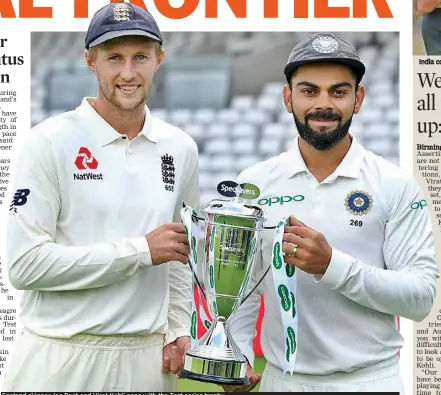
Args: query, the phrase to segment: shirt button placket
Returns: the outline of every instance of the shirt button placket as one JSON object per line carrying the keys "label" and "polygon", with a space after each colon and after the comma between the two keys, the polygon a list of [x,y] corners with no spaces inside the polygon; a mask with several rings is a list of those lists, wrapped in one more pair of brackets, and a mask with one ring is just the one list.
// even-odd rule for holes
{"label": "shirt button placket", "polygon": [[130,157],[131,153],[130,142],[128,139],[124,139],[125,147],[125,152],[126,162],[128,169],[130,166]]}
{"label": "shirt button placket", "polygon": [[311,199],[310,210],[309,215],[313,217],[316,217],[316,213],[318,208],[319,201],[317,193],[317,190],[319,185],[316,179],[311,175],[309,175],[309,187]]}
{"label": "shirt button placket", "polygon": [[315,192],[316,205],[315,210],[315,216],[318,218],[323,218],[325,214],[326,201],[325,200],[325,192],[324,187],[325,189],[326,184],[319,184],[316,189]]}
{"label": "shirt button placket", "polygon": [[136,139],[132,140],[134,141],[129,142],[129,143],[126,149],[126,154],[127,168],[130,174],[131,173],[135,173],[136,171],[136,164],[134,156],[134,150],[133,143],[134,145]]}

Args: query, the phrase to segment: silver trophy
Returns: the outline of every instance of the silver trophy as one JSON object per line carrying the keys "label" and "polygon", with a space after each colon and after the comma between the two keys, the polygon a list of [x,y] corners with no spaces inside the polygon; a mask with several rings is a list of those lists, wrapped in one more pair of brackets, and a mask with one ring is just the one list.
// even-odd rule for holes
{"label": "silver trophy", "polygon": [[258,197],[259,191],[257,187],[251,184],[237,184],[231,181],[224,181],[218,185],[218,191],[225,196],[235,198],[231,200],[211,200],[203,210],[205,217],[204,258],[201,263],[203,289],[194,269],[193,271],[198,285],[206,299],[209,311],[213,319],[207,333],[199,340],[198,344],[186,352],[184,368],[178,373],[180,377],[206,382],[228,385],[249,385],[249,380],[246,374],[248,362],[236,344],[229,330],[229,318],[254,290],[266,274],[268,269],[254,288],[246,295],[247,288],[253,269],[257,247],[264,220],[264,211],[258,206],[247,204],[246,200]]}

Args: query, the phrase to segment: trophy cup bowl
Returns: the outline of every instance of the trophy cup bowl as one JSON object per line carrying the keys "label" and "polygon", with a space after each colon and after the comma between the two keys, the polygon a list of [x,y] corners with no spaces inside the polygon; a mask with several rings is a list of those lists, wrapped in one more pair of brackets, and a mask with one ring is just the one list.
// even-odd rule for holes
{"label": "trophy cup bowl", "polygon": [[260,232],[263,228],[264,217],[263,210],[257,206],[244,203],[239,197],[234,200],[211,200],[204,209],[205,221],[204,258],[201,263],[203,281],[208,308],[213,319],[210,327],[205,335],[199,341],[197,345],[186,352],[184,367],[179,373],[179,377],[224,385],[249,385],[247,370],[248,362],[236,344],[229,330],[229,318],[247,297],[245,294],[253,269]]}

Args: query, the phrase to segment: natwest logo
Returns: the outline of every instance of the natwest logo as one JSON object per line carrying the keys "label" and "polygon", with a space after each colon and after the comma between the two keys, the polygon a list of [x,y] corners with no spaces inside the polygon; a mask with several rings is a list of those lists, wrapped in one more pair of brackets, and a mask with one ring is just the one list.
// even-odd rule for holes
{"label": "natwest logo", "polygon": [[81,173],[77,173],[75,174],[74,175],[74,180],[103,180],[103,174],[101,173],[97,174],[91,173],[85,173],[79,174]]}
{"label": "natwest logo", "polygon": [[[80,170],[96,170],[98,166],[98,162],[94,156],[93,157],[91,153],[87,147],[81,147],[75,162],[76,167]],[[103,180],[103,174],[101,173],[90,172],[86,173],[82,172],[83,173],[74,173],[74,180]]]}
{"label": "natwest logo", "polygon": [[75,164],[79,170],[83,170],[90,169],[95,170],[98,166],[98,162],[95,157],[94,158],[88,148],[84,147],[81,147],[79,151],[78,155],[75,161]]}

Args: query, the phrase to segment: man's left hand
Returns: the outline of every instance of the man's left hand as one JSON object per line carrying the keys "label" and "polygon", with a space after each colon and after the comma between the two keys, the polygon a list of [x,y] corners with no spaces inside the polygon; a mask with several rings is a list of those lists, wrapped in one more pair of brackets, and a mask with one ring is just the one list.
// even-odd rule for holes
{"label": "man's left hand", "polygon": [[[290,226],[286,227],[283,239],[284,243],[282,248],[285,253],[284,261],[288,264],[293,265],[301,270],[311,274],[319,274],[324,275],[331,260],[332,249],[323,234],[316,231],[298,220],[294,216],[290,216]],[[293,248],[293,246],[285,243],[290,243],[298,246]]]}
{"label": "man's left hand", "polygon": [[189,336],[186,336],[178,338],[173,342],[163,347],[163,371],[169,371],[175,374],[179,371],[184,367],[184,360],[185,352],[190,348],[191,344],[191,340]]}

